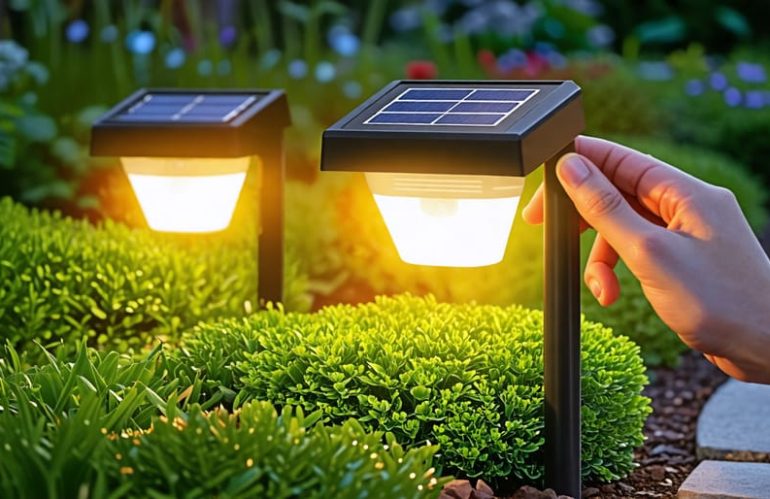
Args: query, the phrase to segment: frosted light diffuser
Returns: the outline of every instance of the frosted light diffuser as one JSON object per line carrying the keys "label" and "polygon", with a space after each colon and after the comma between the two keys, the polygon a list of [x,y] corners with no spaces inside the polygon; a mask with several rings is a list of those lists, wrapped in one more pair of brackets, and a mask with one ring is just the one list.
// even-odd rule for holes
{"label": "frosted light diffuser", "polygon": [[477,267],[495,264],[502,261],[525,179],[517,177],[411,174],[366,173],[366,177],[378,207],[401,259],[410,264],[455,267]]}
{"label": "frosted light diffuser", "polygon": [[141,158],[122,158],[123,165],[150,228],[162,232],[196,233],[213,232],[223,230],[229,225],[241,190],[244,184],[250,158]]}

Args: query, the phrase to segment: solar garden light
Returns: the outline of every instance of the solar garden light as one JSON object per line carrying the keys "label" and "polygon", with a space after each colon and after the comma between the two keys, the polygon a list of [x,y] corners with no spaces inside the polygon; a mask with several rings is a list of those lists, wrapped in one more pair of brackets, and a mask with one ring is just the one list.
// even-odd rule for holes
{"label": "solar garden light", "polygon": [[287,101],[283,92],[276,90],[167,90],[151,89],[138,91],[117,105],[95,123],[92,130],[91,153],[97,156],[115,156],[120,158],[150,228],[161,232],[202,233],[224,230],[229,225],[250,166],[255,160],[261,165],[260,174],[258,289],[262,303],[283,301],[283,223],[284,185],[283,129],[290,124]]}
{"label": "solar garden light", "polygon": [[467,267],[490,265],[501,261],[523,187],[524,177],[545,162],[545,208],[544,242],[545,262],[544,339],[545,440],[545,483],[558,493],[580,497],[580,315],[579,216],[556,176],[556,161],[563,155],[574,150],[574,139],[585,127],[579,87],[570,81],[399,81],[393,82],[323,133],[321,170],[366,172],[367,182],[402,260],[414,264]]}

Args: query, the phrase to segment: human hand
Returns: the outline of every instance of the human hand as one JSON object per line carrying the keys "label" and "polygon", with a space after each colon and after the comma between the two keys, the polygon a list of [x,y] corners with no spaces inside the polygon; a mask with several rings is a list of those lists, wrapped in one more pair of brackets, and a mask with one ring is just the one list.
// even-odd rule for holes
{"label": "human hand", "polygon": [[[770,262],[747,223],[732,192],[706,183],[650,156],[602,139],[580,136],[576,142],[577,154],[567,154],[557,163],[557,175],[581,216],[582,229],[593,227],[598,232],[585,269],[585,282],[601,305],[608,306],[619,297],[620,287],[613,269],[620,257],[641,283],[644,294],[660,318],[690,347],[698,351],[727,374],[741,380],[770,383]],[[523,212],[525,221],[535,224],[543,221],[543,196],[542,185]]]}

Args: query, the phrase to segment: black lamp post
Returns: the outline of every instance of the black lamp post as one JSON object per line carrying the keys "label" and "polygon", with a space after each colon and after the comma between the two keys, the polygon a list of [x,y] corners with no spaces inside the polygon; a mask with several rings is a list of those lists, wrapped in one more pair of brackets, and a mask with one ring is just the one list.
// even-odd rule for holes
{"label": "black lamp post", "polygon": [[91,153],[96,156],[115,156],[120,158],[150,227],[163,232],[200,233],[222,230],[228,226],[253,158],[257,157],[261,166],[259,229],[258,284],[259,304],[283,301],[283,240],[284,186],[283,129],[290,124],[287,100],[282,90],[176,90],[152,89],[138,91],[117,105],[95,123],[92,130]]}
{"label": "black lamp post", "polygon": [[580,312],[579,219],[576,210],[556,178],[556,160],[574,149],[574,139],[585,127],[579,87],[570,81],[394,81],[324,132],[321,170],[366,172],[368,183],[401,257],[409,263],[448,266],[483,266],[501,261],[523,183],[523,177],[545,162],[545,229],[544,366],[545,416],[545,483],[558,493],[579,497],[581,492],[580,415]]}

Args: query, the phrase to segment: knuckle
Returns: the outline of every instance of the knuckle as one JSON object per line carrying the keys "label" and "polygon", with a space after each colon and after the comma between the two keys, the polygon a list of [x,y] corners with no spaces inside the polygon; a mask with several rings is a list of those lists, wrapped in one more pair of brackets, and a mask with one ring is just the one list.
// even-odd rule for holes
{"label": "knuckle", "polygon": [[602,190],[597,192],[592,193],[585,198],[584,205],[585,213],[590,217],[602,217],[617,212],[621,207],[624,201],[618,192],[606,190]]}

